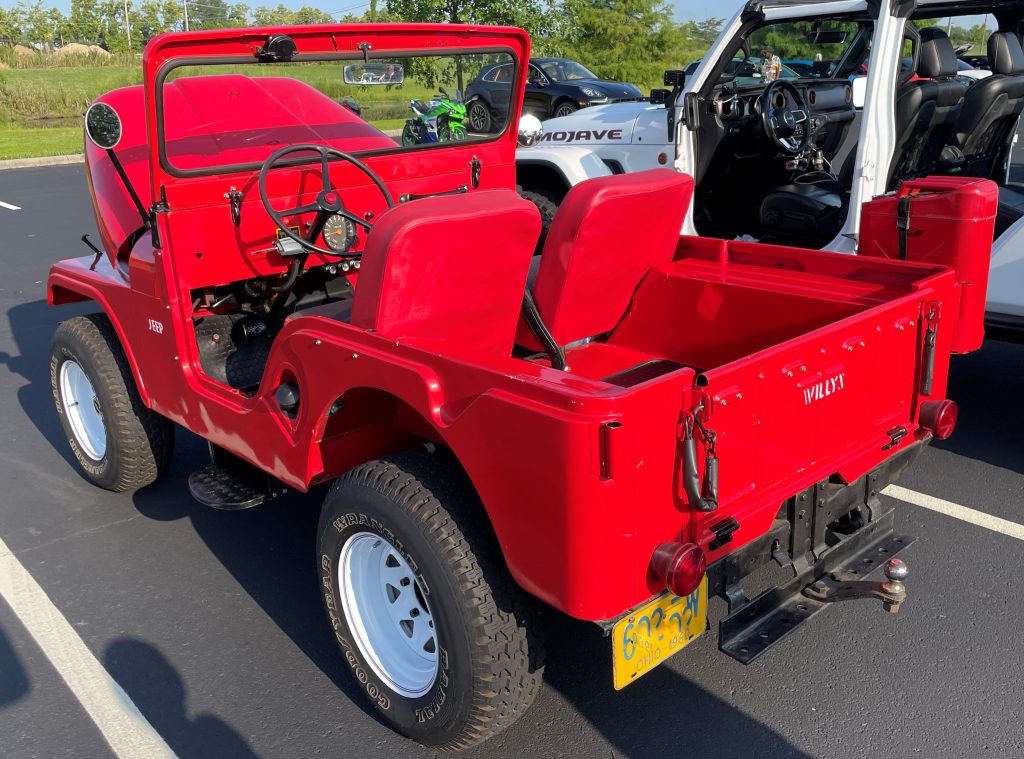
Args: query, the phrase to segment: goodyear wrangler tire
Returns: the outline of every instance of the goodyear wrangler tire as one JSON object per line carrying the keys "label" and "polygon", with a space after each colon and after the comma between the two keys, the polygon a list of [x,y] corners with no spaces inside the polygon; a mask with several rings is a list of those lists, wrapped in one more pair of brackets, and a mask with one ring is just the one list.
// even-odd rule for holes
{"label": "goodyear wrangler tire", "polygon": [[388,725],[415,741],[446,750],[459,750],[481,742],[509,726],[525,712],[540,688],[543,658],[531,606],[509,576],[494,537],[481,518],[482,506],[463,476],[445,467],[440,456],[407,453],[357,466],[332,486],[321,514],[319,532],[319,561],[325,608],[339,647],[356,682]]}
{"label": "goodyear wrangler tire", "polygon": [[52,393],[59,420],[74,457],[86,477],[96,485],[117,492],[136,490],[152,483],[167,470],[173,451],[173,423],[147,408],[140,397],[129,364],[114,330],[105,314],[96,314],[68,319],[58,327],[51,342],[50,375]]}

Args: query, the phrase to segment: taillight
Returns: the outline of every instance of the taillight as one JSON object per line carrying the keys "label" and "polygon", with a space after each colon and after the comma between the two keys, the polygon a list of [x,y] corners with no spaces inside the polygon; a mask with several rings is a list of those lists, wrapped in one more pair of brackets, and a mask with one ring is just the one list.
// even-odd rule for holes
{"label": "taillight", "polygon": [[929,429],[936,438],[943,440],[949,438],[953,432],[957,422],[958,410],[955,402],[948,400],[926,401],[921,406],[919,417],[919,422],[921,426]]}
{"label": "taillight", "polygon": [[706,558],[702,549],[697,544],[668,542],[660,545],[654,552],[651,562],[651,569],[657,581],[663,583],[670,592],[678,596],[687,596],[698,588],[706,570]]}

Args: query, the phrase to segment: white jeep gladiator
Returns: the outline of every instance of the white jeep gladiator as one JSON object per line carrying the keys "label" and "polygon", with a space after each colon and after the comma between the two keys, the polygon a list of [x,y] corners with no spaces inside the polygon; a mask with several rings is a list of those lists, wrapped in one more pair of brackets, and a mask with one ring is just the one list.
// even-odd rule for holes
{"label": "white jeep gladiator", "polygon": [[[517,180],[525,197],[534,201],[549,222],[568,188],[587,178],[669,165],[696,178],[697,192],[684,222],[683,233],[731,239],[740,237],[793,246],[852,253],[857,251],[863,204],[912,180],[937,175],[989,178],[1001,186],[986,310],[989,333],[1013,337],[1024,333],[1024,187],[1010,182],[1010,154],[1024,102],[1024,58],[1018,29],[1024,28],[1024,2],[996,0],[751,0],[726,24],[715,43],[688,77],[681,71],[665,72],[666,90],[654,90],[649,101],[611,104],[531,125],[536,131],[517,152]],[[970,81],[960,76],[953,45],[944,30],[945,18],[989,14],[999,24],[986,49],[993,76]],[[759,71],[766,47],[803,74],[797,78]]]}

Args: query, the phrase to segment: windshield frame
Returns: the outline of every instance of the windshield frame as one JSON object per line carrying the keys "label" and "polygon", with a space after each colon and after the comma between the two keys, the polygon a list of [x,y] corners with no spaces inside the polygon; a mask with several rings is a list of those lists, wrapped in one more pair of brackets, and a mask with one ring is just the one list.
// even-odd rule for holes
{"label": "windshield frame", "polygon": [[[260,64],[259,60],[251,56],[218,56],[198,58],[182,57],[171,59],[159,68],[154,84],[157,150],[160,167],[169,176],[182,179],[259,171],[264,163],[226,164],[190,169],[177,168],[169,159],[166,142],[163,95],[165,80],[171,72],[182,67],[245,65]],[[440,51],[436,48],[401,50],[391,50],[374,55],[346,53],[296,55],[291,61],[278,63],[284,72],[289,64],[399,59],[422,57],[454,57],[460,55],[509,55],[514,73],[512,82],[513,92],[518,84],[519,60],[515,50],[510,47],[488,46],[472,48],[456,48]],[[374,156],[401,153],[416,153],[465,145],[472,146],[500,141],[508,134],[512,119],[507,119],[502,129],[482,139],[419,145],[412,148],[403,145],[377,150],[363,151],[353,154],[360,159]],[[320,157],[287,159],[280,162],[280,166],[301,166],[318,162]]]}

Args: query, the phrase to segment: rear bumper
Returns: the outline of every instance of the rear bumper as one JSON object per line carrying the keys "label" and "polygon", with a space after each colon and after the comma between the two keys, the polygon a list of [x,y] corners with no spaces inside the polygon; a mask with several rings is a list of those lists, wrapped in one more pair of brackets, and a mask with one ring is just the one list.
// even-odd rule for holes
{"label": "rear bumper", "polygon": [[[709,594],[719,595],[729,603],[729,613],[719,624],[719,649],[745,664],[751,662],[830,604],[806,596],[805,588],[831,575],[864,577],[914,541],[913,537],[894,533],[894,509],[883,506],[878,493],[897,478],[927,444],[926,439],[904,450],[858,480],[845,484],[821,482],[785,502],[770,532],[711,565],[708,570]],[[742,579],[772,560],[792,569],[793,579],[748,598],[740,584]]]}

